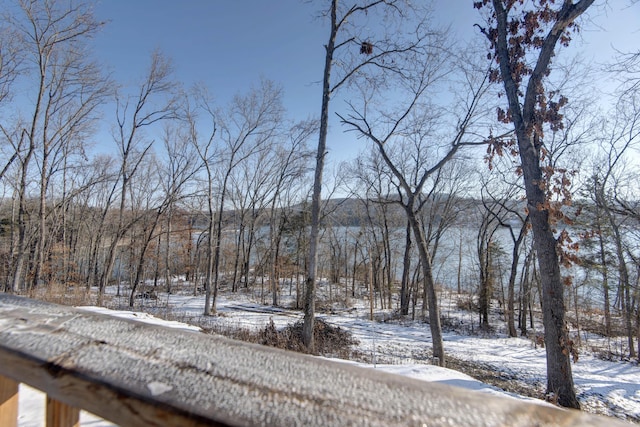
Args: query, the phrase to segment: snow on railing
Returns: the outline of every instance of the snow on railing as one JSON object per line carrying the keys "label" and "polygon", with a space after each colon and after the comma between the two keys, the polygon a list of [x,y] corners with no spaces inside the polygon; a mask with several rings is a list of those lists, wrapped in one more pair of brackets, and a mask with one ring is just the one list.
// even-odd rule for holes
{"label": "snow on railing", "polygon": [[532,403],[465,390],[441,384],[430,383],[308,356],[240,342],[192,331],[165,328],[0,293],[0,426],[16,426],[18,417],[18,384],[24,383],[47,394],[47,426],[69,427],[79,425],[79,409],[85,410],[122,426],[210,426],[214,425],[327,426],[335,425],[496,426],[549,426],[553,425],[606,426],[625,425],[614,420]]}

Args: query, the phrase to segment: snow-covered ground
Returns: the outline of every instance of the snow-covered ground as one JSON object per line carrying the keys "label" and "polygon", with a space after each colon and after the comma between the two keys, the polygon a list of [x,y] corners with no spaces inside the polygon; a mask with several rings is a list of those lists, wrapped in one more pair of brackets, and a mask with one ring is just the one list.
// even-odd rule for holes
{"label": "snow-covered ground", "polygon": [[[334,311],[330,314],[318,314],[327,322],[350,331],[359,342],[358,349],[370,363],[345,362],[382,370],[423,380],[439,382],[478,391],[527,399],[483,383],[459,372],[431,365],[431,340],[429,326],[421,321],[368,321],[368,307],[357,305],[355,309]],[[89,307],[83,309],[92,310],[173,327],[188,327],[185,323],[197,323],[206,327],[238,327],[254,329],[264,328],[272,319],[276,327],[283,327],[301,319],[301,312],[262,305],[249,294],[234,294],[231,299],[225,295],[220,296],[217,304],[219,316],[202,318],[204,296],[160,295],[158,300],[143,301],[143,310],[154,313],[157,317],[145,313]],[[585,410],[640,423],[640,368],[636,363],[599,360],[583,348],[578,362],[573,365],[574,380],[580,401]],[[531,385],[538,385],[541,391],[546,383],[545,350],[534,345],[531,340],[523,338],[507,338],[504,334],[478,335],[461,334],[458,328],[457,332],[444,332],[445,353],[455,358],[476,363],[501,373],[503,377]],[[20,427],[42,426],[44,397],[34,390],[24,387],[20,395]],[[443,311],[450,320],[458,324],[472,321],[472,314],[456,309],[454,302],[443,301]],[[81,425],[101,427],[113,425],[83,412]],[[123,308],[127,305],[124,298],[121,303],[115,302],[114,307]],[[385,314],[381,311],[376,311],[379,317]],[[173,319],[168,322],[158,317]]]}

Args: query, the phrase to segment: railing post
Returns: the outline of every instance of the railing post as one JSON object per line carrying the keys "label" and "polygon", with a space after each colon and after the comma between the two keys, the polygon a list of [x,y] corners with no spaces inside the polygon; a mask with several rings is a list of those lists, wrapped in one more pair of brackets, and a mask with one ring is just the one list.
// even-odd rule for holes
{"label": "railing post", "polygon": [[80,427],[79,417],[80,413],[79,409],[65,404],[47,396],[46,401],[46,427]]}
{"label": "railing post", "polygon": [[4,376],[0,376],[0,426],[7,427],[16,427],[18,418],[18,399],[19,383],[12,380]]}

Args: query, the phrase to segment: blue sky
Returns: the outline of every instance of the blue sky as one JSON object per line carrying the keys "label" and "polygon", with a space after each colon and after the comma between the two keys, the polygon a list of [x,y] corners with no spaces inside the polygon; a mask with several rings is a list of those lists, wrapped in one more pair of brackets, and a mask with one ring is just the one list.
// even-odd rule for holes
{"label": "blue sky", "polygon": [[[177,79],[187,85],[197,82],[205,83],[219,104],[224,105],[234,94],[245,91],[263,76],[284,86],[284,102],[290,116],[299,120],[319,116],[321,97],[321,85],[324,63],[324,48],[329,32],[326,22],[318,17],[320,1],[307,2],[300,0],[183,0],[103,0],[94,7],[97,18],[109,22],[95,40],[98,58],[109,67],[118,82],[134,84],[144,73],[152,51],[157,48],[173,60]],[[328,142],[331,159],[339,160],[353,158],[364,146],[364,142],[342,133],[337,121],[331,116],[331,134]],[[456,0],[443,0],[441,14],[444,21],[466,19],[464,26],[469,28],[477,15],[470,2],[464,1],[466,8],[451,7]],[[336,98],[333,108],[340,108],[342,102]]]}
{"label": "blue sky", "polygon": [[185,83],[204,82],[219,100],[224,101],[237,92],[243,92],[263,76],[283,84],[286,89],[289,107],[298,106],[297,100],[306,98],[312,93],[316,93],[319,86],[312,84],[322,77],[322,42],[325,33],[320,22],[312,19],[313,8],[297,0],[262,1],[170,0],[103,0],[95,10],[97,17],[110,21],[96,41],[100,57],[113,66],[117,80],[136,79],[143,73],[151,52],[157,48],[173,60],[177,78]]}
{"label": "blue sky", "polygon": [[[320,90],[324,61],[324,45],[328,35],[326,23],[314,17],[326,2],[293,0],[103,0],[94,7],[97,18],[109,22],[96,39],[96,53],[99,59],[111,69],[116,80],[123,84],[132,84],[143,75],[152,51],[157,48],[173,60],[177,79],[187,86],[196,82],[205,83],[220,105],[226,103],[234,94],[245,91],[264,77],[283,85],[285,92],[285,105],[291,117],[301,119],[320,115]],[[612,54],[612,44],[619,49],[637,49],[640,44],[640,6],[625,8],[630,0],[610,0],[606,6],[599,6],[592,11],[593,23],[588,25],[583,33],[583,43],[575,47],[596,61],[603,61]],[[451,24],[453,32],[461,38],[474,37],[473,22],[481,22],[477,9],[473,9],[471,0],[436,0],[436,19],[443,24]],[[345,159],[355,156],[363,147],[364,142],[342,135],[336,120],[332,117],[332,137],[329,142],[330,156]],[[341,108],[337,99],[332,107]]]}

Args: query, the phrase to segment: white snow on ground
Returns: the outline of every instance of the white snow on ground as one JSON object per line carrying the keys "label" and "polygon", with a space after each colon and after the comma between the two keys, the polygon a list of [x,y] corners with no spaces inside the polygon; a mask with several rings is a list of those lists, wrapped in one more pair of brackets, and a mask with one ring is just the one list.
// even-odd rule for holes
{"label": "white snow on ground", "polygon": [[[431,365],[431,336],[428,324],[418,321],[369,322],[369,308],[361,305],[355,310],[338,310],[331,314],[317,314],[326,321],[350,331],[359,342],[358,349],[373,362],[369,366],[404,374],[414,372],[423,380],[438,381],[436,373],[441,371]],[[583,407],[587,411],[640,422],[640,368],[636,362],[608,361],[597,358],[587,348],[581,348],[579,361],[572,366],[576,391]],[[444,332],[445,353],[459,359],[475,362],[501,373],[507,378],[538,386],[542,394],[546,385],[546,351],[526,338],[507,338],[505,334],[477,335],[466,335],[455,332]],[[278,328],[302,319],[302,314],[298,311],[276,308],[256,303],[253,297],[236,294],[229,299],[225,296],[220,296],[217,305],[220,316],[205,319],[212,324],[258,329],[263,327],[272,319]],[[203,298],[171,295],[169,299],[171,315],[177,319],[187,321],[198,318],[203,309]],[[478,316],[455,308],[455,303],[441,298],[442,310],[452,321],[469,323],[471,317]],[[497,389],[487,385],[478,386],[478,382],[455,371],[454,377],[447,380],[450,384],[493,392]],[[494,318],[493,325],[502,325],[503,321]],[[165,306],[166,302],[158,301],[157,306]]]}
{"label": "white snow on ground", "polygon": [[[367,308],[361,306],[354,310],[345,310],[330,314],[319,314],[325,321],[351,331],[359,342],[358,349],[374,363],[345,362],[407,376],[426,381],[439,382],[476,391],[505,395],[530,400],[498,389],[453,370],[432,366],[430,358],[431,339],[428,325],[419,321],[369,322]],[[180,327],[192,330],[198,328],[185,324],[196,320],[203,326],[234,327],[261,329],[272,319],[277,328],[293,323],[303,318],[299,311],[271,307],[257,303],[250,295],[235,294],[231,299],[219,295],[217,307],[220,316],[202,318],[204,296],[160,295],[159,301],[144,301],[142,309],[175,320],[165,321],[146,313],[105,309],[96,307],[81,307],[86,310],[172,327]],[[579,362],[573,365],[573,374],[577,392],[583,408],[589,411],[640,422],[640,369],[636,363],[603,361],[585,351],[581,352]],[[546,357],[544,348],[536,347],[526,338],[510,338],[496,333],[490,336],[464,335],[454,332],[444,332],[445,353],[460,359],[480,363],[512,379],[539,386],[542,391],[546,382]],[[19,427],[43,426],[44,400],[43,394],[21,385]],[[100,427],[114,425],[82,412],[82,425]],[[469,313],[449,309],[446,314],[460,319],[469,319]]]}
{"label": "white snow on ground", "polygon": [[118,310],[111,310],[103,307],[91,306],[81,306],[76,308],[87,311],[89,311],[100,314],[105,314],[120,318],[128,319],[161,326],[165,327],[190,330],[195,331],[201,331],[201,328],[181,322],[160,319],[150,314],[143,312],[138,312]]}
{"label": "white snow on ground", "polygon": [[[328,359],[330,360],[350,364],[361,367],[379,370],[420,380],[445,384],[470,390],[479,391],[504,397],[520,398],[526,400],[531,400],[505,392],[497,388],[477,380],[467,375],[457,371],[433,365],[409,365],[371,364],[348,361],[337,359]],[[542,401],[536,401],[536,403],[547,404]]]}

